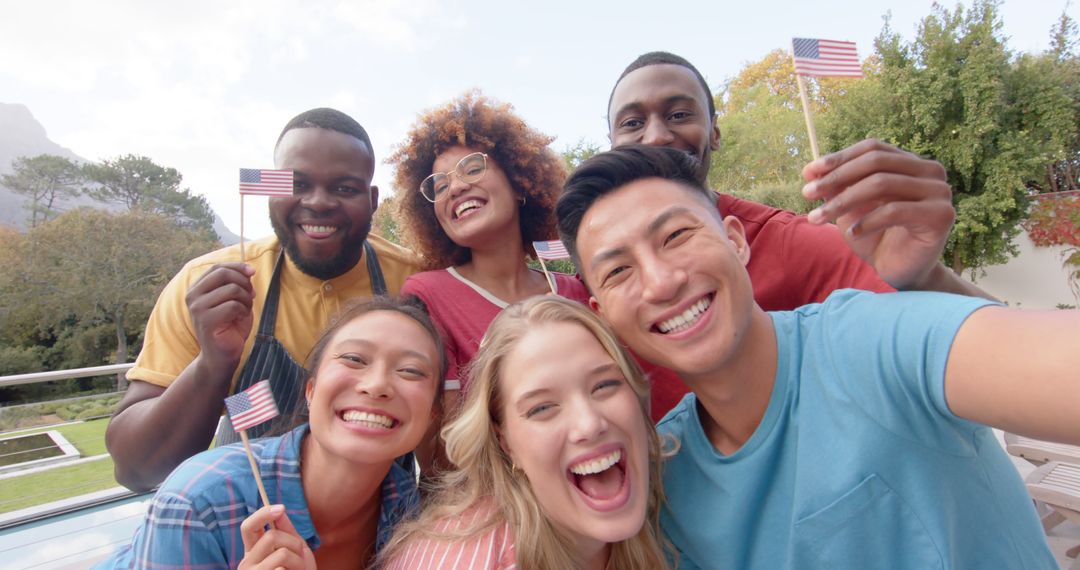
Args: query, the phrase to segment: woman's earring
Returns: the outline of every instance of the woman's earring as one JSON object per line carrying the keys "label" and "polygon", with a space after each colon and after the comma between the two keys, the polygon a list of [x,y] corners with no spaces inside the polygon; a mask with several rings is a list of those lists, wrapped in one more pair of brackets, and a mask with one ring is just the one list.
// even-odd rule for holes
{"label": "woman's earring", "polygon": [[520,200],[521,205],[524,206],[526,203],[526,196],[524,195],[523,194]]}

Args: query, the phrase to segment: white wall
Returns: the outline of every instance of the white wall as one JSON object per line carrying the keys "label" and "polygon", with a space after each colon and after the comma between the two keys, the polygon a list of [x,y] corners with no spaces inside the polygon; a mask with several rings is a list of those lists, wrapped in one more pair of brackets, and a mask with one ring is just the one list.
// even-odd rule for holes
{"label": "white wall", "polygon": [[1005,264],[986,268],[984,276],[977,277],[975,283],[984,290],[1007,302],[1010,306],[1034,309],[1053,309],[1058,304],[1080,306],[1080,300],[1075,297],[1068,284],[1068,273],[1062,266],[1064,246],[1036,247],[1024,231],[1016,240],[1021,254]]}

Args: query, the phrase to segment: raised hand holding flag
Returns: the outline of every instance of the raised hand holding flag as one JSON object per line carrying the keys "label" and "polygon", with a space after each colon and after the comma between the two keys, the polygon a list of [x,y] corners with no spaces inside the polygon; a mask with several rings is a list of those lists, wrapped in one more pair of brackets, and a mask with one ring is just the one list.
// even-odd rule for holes
{"label": "raised hand holding flag", "polygon": [[240,436],[248,458],[264,507],[270,504],[257,464],[252,453],[246,431],[249,428],[280,415],[274,399],[268,379],[256,383],[247,389],[225,399],[226,407],[234,429]]}

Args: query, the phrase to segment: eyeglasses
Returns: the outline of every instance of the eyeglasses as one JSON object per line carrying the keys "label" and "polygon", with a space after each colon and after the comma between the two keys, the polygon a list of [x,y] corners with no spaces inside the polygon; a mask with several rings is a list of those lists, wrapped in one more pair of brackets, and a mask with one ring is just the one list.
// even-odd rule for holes
{"label": "eyeglasses", "polygon": [[477,182],[483,178],[487,171],[486,154],[479,152],[464,156],[450,173],[433,173],[423,180],[420,186],[420,193],[429,201],[434,203],[445,197],[446,191],[450,186],[450,176],[455,174],[462,183],[471,184]]}

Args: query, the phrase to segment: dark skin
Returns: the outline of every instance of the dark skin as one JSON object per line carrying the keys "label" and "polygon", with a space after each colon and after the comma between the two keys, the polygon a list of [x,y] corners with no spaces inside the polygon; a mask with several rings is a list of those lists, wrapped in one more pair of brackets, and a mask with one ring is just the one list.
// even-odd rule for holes
{"label": "dark skin", "polygon": [[[200,351],[167,388],[133,379],[106,431],[106,445],[115,462],[115,479],[136,492],[152,489],[185,459],[209,447],[235,372],[243,356],[244,342],[252,332],[254,292],[251,280],[255,270],[246,264],[236,262],[217,264],[192,285],[185,298]],[[360,250],[356,243],[363,241],[377,202],[377,188],[369,185],[375,164],[369,149],[359,139],[336,132],[312,127],[289,130],[279,143],[275,153],[275,165],[296,171],[297,186],[293,196],[270,200],[271,215],[288,233],[285,238],[297,241],[300,254],[309,259],[333,258],[339,251],[355,252],[356,259],[348,259],[339,275],[359,263]],[[337,228],[328,235],[323,229],[310,236],[304,226],[332,226]]]}

